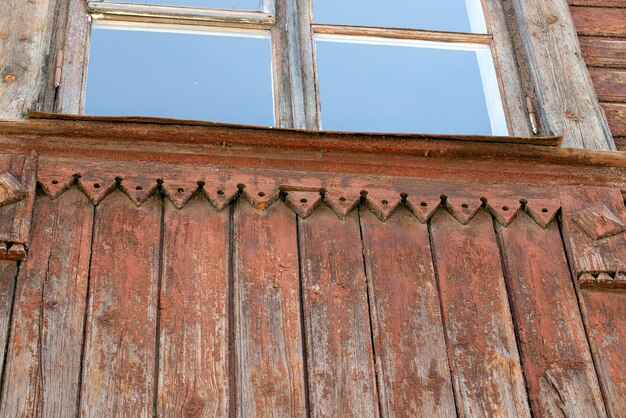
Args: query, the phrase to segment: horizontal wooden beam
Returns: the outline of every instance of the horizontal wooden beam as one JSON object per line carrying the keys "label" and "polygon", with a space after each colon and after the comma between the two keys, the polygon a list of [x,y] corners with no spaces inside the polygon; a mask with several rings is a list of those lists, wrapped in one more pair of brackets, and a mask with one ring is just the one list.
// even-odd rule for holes
{"label": "horizontal wooden beam", "polygon": [[404,29],[382,28],[358,26],[334,25],[327,25],[313,24],[312,26],[314,33],[321,34],[341,35],[350,36],[376,37],[398,39],[405,39],[444,42],[473,43],[480,44],[489,44],[493,39],[492,35],[488,34],[481,34],[454,32],[435,31]]}
{"label": "horizontal wooden beam", "polygon": [[258,11],[225,10],[167,6],[157,6],[149,5],[90,1],[88,4],[89,12],[94,19],[150,22],[159,23],[188,23],[221,26],[268,29],[274,26],[275,18],[273,14]]}

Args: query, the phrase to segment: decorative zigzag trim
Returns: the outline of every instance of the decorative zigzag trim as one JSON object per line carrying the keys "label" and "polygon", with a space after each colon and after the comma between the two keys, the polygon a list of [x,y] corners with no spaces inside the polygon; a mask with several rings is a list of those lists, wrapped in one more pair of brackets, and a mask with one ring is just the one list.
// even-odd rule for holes
{"label": "decorative zigzag trim", "polygon": [[117,189],[125,193],[136,205],[140,205],[153,195],[159,193],[164,195],[178,209],[182,209],[189,200],[200,193],[218,210],[222,210],[237,198],[243,198],[259,210],[265,210],[280,199],[301,218],[308,218],[322,203],[331,208],[342,220],[361,203],[368,207],[382,221],[386,221],[402,206],[408,208],[420,222],[426,223],[438,209],[448,210],[461,224],[468,224],[481,209],[488,210],[502,226],[507,226],[523,211],[544,229],[554,220],[560,208],[559,199],[534,195],[534,199],[520,198],[485,197],[478,193],[453,193],[434,195],[416,195],[391,189],[364,189],[357,192],[352,188],[342,190],[337,188],[330,189],[280,185],[269,179],[258,179],[252,184],[230,182],[216,186],[216,181],[174,182],[159,179],[152,182],[119,178],[105,181],[89,177],[77,176],[63,180],[44,178],[39,180],[40,189],[53,200],[73,186],[79,188],[94,205],[98,205],[104,198]]}
{"label": "decorative zigzag trim", "polygon": [[578,282],[581,288],[586,289],[626,289],[626,273],[619,272],[608,273],[604,272],[595,274],[589,273],[583,273],[579,275]]}

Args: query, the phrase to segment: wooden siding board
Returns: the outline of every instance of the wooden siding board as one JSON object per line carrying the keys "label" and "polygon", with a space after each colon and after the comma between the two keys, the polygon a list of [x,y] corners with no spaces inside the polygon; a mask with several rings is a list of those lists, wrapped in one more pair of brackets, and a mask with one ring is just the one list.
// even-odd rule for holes
{"label": "wooden siding board", "polygon": [[447,336],[448,349],[458,413],[462,416],[495,416],[530,417],[524,380],[522,373],[500,259],[500,255],[491,216],[482,209],[468,225],[462,225],[446,211],[439,209],[430,222],[435,264],[441,292],[442,309]]}
{"label": "wooden siding board", "polygon": [[586,61],[589,66],[616,68],[626,68],[626,39],[585,36],[579,36],[582,51]]}
{"label": "wooden siding board", "polygon": [[374,338],[382,414],[386,416],[456,416],[456,412],[446,349],[440,306],[431,255],[427,225],[421,223],[406,209],[401,209],[385,222],[381,222],[372,211],[364,209],[359,212],[363,234],[364,252],[372,309]]}
{"label": "wooden siding board", "polygon": [[307,416],[300,299],[300,287],[298,265],[298,250],[295,214],[279,201],[265,211],[258,210],[245,200],[239,198],[235,204],[233,224],[234,228],[233,247],[234,291],[234,344],[236,356],[236,376],[237,416]]}
{"label": "wooden siding board", "polygon": [[521,214],[506,228],[497,223],[497,231],[501,244],[508,286],[530,400],[536,416],[567,416],[602,417],[607,415],[593,365],[558,225],[555,221],[544,230],[525,214]]}
{"label": "wooden siding board", "polygon": [[603,103],[602,106],[603,107],[610,125],[611,126],[611,130],[614,136],[626,136],[626,104],[616,103]]}
{"label": "wooden siding board", "polygon": [[94,209],[84,194],[75,188],[53,201],[40,194],[36,200],[29,260],[23,263],[17,282],[14,317],[8,353],[6,376],[0,414],[4,416],[75,416],[78,399],[86,296]]}
{"label": "wooden siding board", "polygon": [[228,313],[229,277],[228,257],[229,247],[229,210],[218,212],[206,200],[196,196],[182,210],[177,210],[171,202],[165,201],[163,251],[163,275],[160,300],[160,335],[157,416],[172,417],[228,416],[229,411],[229,339]]}
{"label": "wooden siding board", "polygon": [[626,313],[626,290],[607,291],[589,290],[583,289],[581,298],[589,335],[589,339],[594,356],[599,378],[604,390],[608,412],[611,417],[626,417],[626,359]]}
{"label": "wooden siding board", "polygon": [[[590,68],[589,71],[595,87],[599,100],[605,102],[615,102],[626,103],[626,70],[599,68]],[[624,50],[624,55],[626,55],[626,50]]]}
{"label": "wooden siding board", "polygon": [[579,34],[583,35],[600,36],[605,36],[626,37],[626,8],[596,7],[572,6],[571,11],[575,26]]}
{"label": "wooden siding board", "polygon": [[89,304],[87,322],[87,335],[80,411],[82,416],[90,417],[115,416],[153,417],[154,374],[156,351],[156,320],[159,271],[160,236],[162,209],[161,196],[154,196],[139,207],[120,191],[116,191],[104,199],[96,209],[90,278]]}
{"label": "wooden siding board", "polygon": [[308,364],[311,415],[315,417],[346,416],[379,416],[379,406],[377,397],[367,293],[367,287],[357,211],[353,211],[342,221],[327,206],[323,205],[305,220],[299,220],[299,238],[303,286],[304,316]]}

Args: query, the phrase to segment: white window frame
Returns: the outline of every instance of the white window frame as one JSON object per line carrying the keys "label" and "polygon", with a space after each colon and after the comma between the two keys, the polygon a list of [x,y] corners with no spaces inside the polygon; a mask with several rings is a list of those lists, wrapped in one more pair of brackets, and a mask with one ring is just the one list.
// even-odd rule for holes
{"label": "white window frame", "polygon": [[321,128],[320,107],[315,65],[314,36],[335,37],[345,40],[351,38],[385,44],[406,44],[477,51],[493,135],[531,136],[533,132],[527,113],[526,102],[516,65],[513,48],[501,3],[497,0],[466,0],[472,29],[475,33],[468,33],[407,29],[394,29],[358,26],[317,24],[312,22],[312,0],[267,0],[263,0],[260,11],[223,10],[94,1],[70,0],[70,16],[64,51],[63,81],[59,86],[55,108],[57,112],[82,114],[84,110],[84,91],[88,59],[89,37],[92,23],[143,26],[157,26],[161,29],[178,30],[183,26],[212,31],[223,29],[247,31],[267,31],[271,32],[275,123],[277,127],[317,130]]}

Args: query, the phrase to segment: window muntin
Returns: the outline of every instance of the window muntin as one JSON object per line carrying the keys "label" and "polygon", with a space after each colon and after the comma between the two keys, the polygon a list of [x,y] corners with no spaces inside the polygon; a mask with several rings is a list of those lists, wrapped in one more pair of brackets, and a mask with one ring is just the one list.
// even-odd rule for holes
{"label": "window muntin", "polygon": [[416,29],[461,32],[486,33],[486,29],[480,0],[388,0],[384,2],[377,0],[313,0],[313,19],[314,23],[380,27]]}
{"label": "window muntin", "polygon": [[[329,128],[320,124],[320,109],[325,106],[319,102],[319,92],[325,89],[317,84],[315,44],[322,35],[378,38],[378,42],[391,39],[395,41],[410,40],[433,42],[433,47],[437,48],[442,45],[467,44],[482,50],[476,53],[478,59],[483,91],[475,97],[479,108],[486,104],[492,135],[508,134],[505,115],[493,60],[489,52],[493,39],[492,34],[451,32],[416,29],[369,27],[312,23],[307,9],[314,7],[306,0],[295,2],[280,2],[276,4],[276,15],[274,15],[274,5],[265,0],[262,11],[225,10],[99,2],[90,2],[89,7],[94,18],[115,21],[143,22],[147,25],[180,23],[184,24],[247,29],[263,29],[271,32],[274,99],[277,126],[314,129]],[[469,22],[479,23],[474,29],[485,24],[481,7],[467,7]],[[414,133],[428,133],[427,128],[417,126]],[[507,92],[507,100],[513,94],[519,94],[517,83],[512,92]],[[463,133],[472,134],[484,132],[467,128]],[[467,5],[474,2],[480,6],[480,0],[467,0]],[[506,55],[507,62],[511,62],[511,57]],[[355,126],[345,130],[358,130]]]}
{"label": "window muntin", "polygon": [[100,23],[92,28],[89,67],[87,77],[85,112],[92,115],[142,115],[205,120],[262,125],[274,125],[272,89],[271,52],[269,33],[260,31],[204,30],[199,28],[173,27],[162,28],[148,25],[114,25]]}
{"label": "window muntin", "polygon": [[376,38],[316,35],[316,55],[321,111],[321,127],[328,130],[353,130],[373,132],[426,132],[436,134],[460,134],[467,133],[491,135],[506,135],[507,131],[504,114],[500,100],[486,97],[484,83],[498,89],[494,73],[485,81],[481,61],[491,61],[489,46],[483,45],[442,43],[413,40],[393,40]]}
{"label": "window muntin", "polygon": [[263,1],[255,0],[151,0],[147,1],[133,0],[102,0],[105,2],[132,3],[131,4],[174,6],[219,9],[244,10],[263,10]]}

